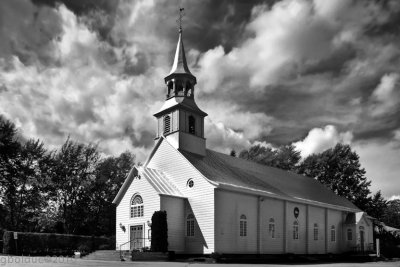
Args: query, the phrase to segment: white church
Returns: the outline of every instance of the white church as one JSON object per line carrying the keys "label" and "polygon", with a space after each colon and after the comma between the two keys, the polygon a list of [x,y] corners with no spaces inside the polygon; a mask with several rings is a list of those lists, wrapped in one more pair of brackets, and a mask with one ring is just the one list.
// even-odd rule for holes
{"label": "white church", "polygon": [[336,195],[316,180],[289,172],[220,153],[207,148],[204,133],[204,118],[208,115],[197,106],[194,97],[194,87],[197,79],[190,71],[187,65],[182,37],[181,28],[172,69],[165,79],[167,90],[165,103],[155,115],[157,119],[156,144],[142,167],[134,166],[113,202],[117,205],[116,220],[116,249],[131,250],[150,246],[151,232],[151,217],[155,211],[163,210],[167,211],[168,233],[168,250],[176,253],[199,254],[221,253],[238,254],[315,254],[340,253],[355,250],[363,251],[368,249],[373,241],[373,227],[371,218],[346,199]]}

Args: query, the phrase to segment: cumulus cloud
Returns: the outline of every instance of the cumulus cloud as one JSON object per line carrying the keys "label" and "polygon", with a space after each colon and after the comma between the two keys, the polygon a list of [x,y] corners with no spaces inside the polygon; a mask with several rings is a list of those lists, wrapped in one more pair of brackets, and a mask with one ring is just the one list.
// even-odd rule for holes
{"label": "cumulus cloud", "polygon": [[393,195],[387,199],[390,201],[395,200],[399,200],[400,199],[400,195]]}
{"label": "cumulus cloud", "polygon": [[372,116],[377,116],[382,115],[393,112],[396,107],[400,102],[399,77],[399,73],[390,73],[392,74],[387,74],[382,77],[379,84],[373,92],[371,98],[374,103],[371,107]]}
{"label": "cumulus cloud", "polygon": [[328,125],[323,128],[316,128],[312,129],[304,139],[304,140],[293,143],[296,149],[300,151],[302,158],[304,158],[314,153],[319,153],[334,146],[338,143],[350,144],[353,137],[352,133],[350,131],[339,133],[334,125]]}

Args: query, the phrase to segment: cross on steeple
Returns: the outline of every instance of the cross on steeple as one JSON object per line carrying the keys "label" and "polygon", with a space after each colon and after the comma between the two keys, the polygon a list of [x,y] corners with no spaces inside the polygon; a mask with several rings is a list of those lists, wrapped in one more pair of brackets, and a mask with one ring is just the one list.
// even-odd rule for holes
{"label": "cross on steeple", "polygon": [[179,17],[176,21],[178,26],[179,26],[179,32],[182,32],[182,22],[184,15],[185,17],[184,8],[180,7],[179,10]]}

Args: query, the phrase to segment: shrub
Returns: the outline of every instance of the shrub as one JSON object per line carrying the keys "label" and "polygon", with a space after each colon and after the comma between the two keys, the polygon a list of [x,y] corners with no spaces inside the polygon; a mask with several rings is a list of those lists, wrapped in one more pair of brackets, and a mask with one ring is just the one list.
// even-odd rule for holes
{"label": "shrub", "polygon": [[99,246],[98,249],[101,250],[110,250],[111,248],[109,244],[103,244]]}
{"label": "shrub", "polygon": [[3,254],[15,254],[16,250],[15,249],[15,244],[13,236],[13,232],[5,231],[3,235]]}
{"label": "shrub", "polygon": [[[4,241],[3,254],[44,255],[73,255],[74,251],[79,250],[83,250],[87,253],[97,249],[102,245],[108,245],[115,242],[115,238],[72,235],[48,233],[29,233],[19,232],[17,242],[15,242],[12,231],[6,231],[3,236]],[[17,247],[15,247],[15,243],[17,243]]]}
{"label": "shrub", "polygon": [[90,246],[87,244],[81,244],[78,248],[77,250],[80,252],[81,252],[81,254],[89,253],[91,250]]}
{"label": "shrub", "polygon": [[4,252],[3,251],[3,238],[4,230],[2,229],[0,229],[0,253]]}
{"label": "shrub", "polygon": [[155,211],[152,217],[152,230],[151,247],[151,251],[158,252],[167,252],[168,250],[168,232],[167,219],[167,215],[166,211]]}

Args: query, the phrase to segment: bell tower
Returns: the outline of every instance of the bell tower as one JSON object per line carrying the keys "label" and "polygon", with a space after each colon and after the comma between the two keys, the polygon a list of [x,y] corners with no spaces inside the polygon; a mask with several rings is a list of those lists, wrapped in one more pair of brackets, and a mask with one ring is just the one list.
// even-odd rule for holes
{"label": "bell tower", "polygon": [[178,150],[182,150],[205,156],[206,140],[204,137],[204,118],[208,115],[200,109],[195,102],[194,95],[194,88],[197,82],[195,77],[190,71],[187,64],[183,42],[183,38],[181,22],[183,9],[181,7],[179,22],[179,36],[173,64],[170,72],[165,78],[166,92],[166,98],[165,102],[159,111],[153,115],[157,118],[158,123],[156,140],[163,136]]}

